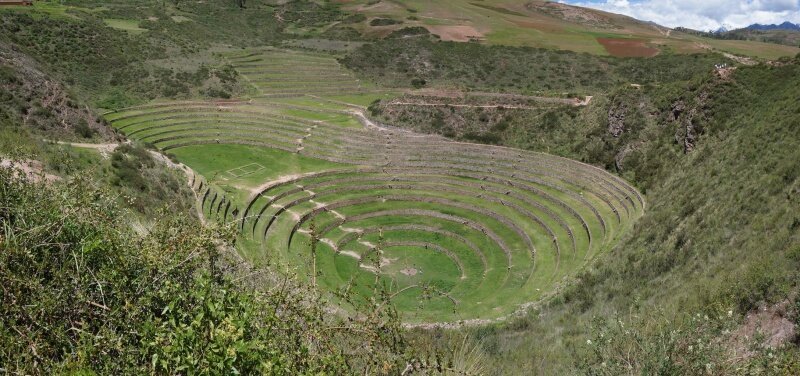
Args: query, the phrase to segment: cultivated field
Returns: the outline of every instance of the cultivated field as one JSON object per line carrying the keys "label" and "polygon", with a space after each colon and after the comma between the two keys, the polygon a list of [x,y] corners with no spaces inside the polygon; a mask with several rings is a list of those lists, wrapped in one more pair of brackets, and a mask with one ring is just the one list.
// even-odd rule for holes
{"label": "cultivated field", "polygon": [[[658,52],[701,53],[709,49],[770,59],[797,54],[800,50],[796,47],[756,42],[739,41],[735,42],[697,37],[673,31],[666,28],[621,15],[549,1],[476,0],[441,0],[437,1],[417,0],[341,0],[347,10],[364,14],[367,18],[363,23],[352,26],[369,35],[383,36],[405,27],[421,26],[445,40],[458,41],[476,41],[491,44],[561,49],[601,55],[626,56],[651,56]],[[395,24],[372,26],[369,21],[387,18],[395,20]],[[631,39],[632,46],[621,48],[619,43],[625,44],[627,39]]]}
{"label": "cultivated field", "polygon": [[[601,169],[560,157],[499,147],[454,142],[436,136],[416,134],[368,121],[358,109],[375,96],[360,93],[366,86],[352,79],[333,59],[292,52],[251,51],[230,57],[265,97],[240,101],[194,101],[155,103],[134,107],[106,115],[115,127],[131,137],[173,154],[200,174],[193,182],[206,215],[234,224],[241,231],[240,244],[244,255],[255,262],[268,257],[328,291],[345,288],[365,296],[373,295],[376,282],[386,287],[407,322],[424,323],[497,318],[550,294],[563,281],[599,253],[609,248],[644,210],[644,199],[631,185]],[[294,67],[304,73],[292,72],[288,65],[297,57]],[[354,96],[322,97],[356,92]]]}

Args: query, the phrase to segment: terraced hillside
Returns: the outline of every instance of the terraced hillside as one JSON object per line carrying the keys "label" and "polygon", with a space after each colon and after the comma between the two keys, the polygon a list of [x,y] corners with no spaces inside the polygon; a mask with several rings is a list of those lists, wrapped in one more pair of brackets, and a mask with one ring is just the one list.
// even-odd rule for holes
{"label": "terraced hillside", "polygon": [[227,58],[240,73],[261,92],[263,97],[283,97],[300,96],[306,94],[329,95],[339,95],[345,93],[353,94],[369,92],[375,90],[357,79],[331,56],[304,52],[272,49],[260,49],[226,54]]}
{"label": "terraced hillside", "polygon": [[[263,182],[254,182],[226,198],[205,186],[204,207],[207,211],[238,222],[249,257],[257,258],[268,254],[297,269],[326,289],[332,291],[353,282],[353,290],[369,295],[376,278],[396,294],[393,299],[409,321],[426,322],[498,317],[514,310],[517,306],[540,298],[595,255],[608,247],[643,212],[645,200],[630,185],[603,170],[559,157],[510,149],[452,142],[445,139],[372,126],[355,128],[283,114],[284,104],[251,101],[173,102],[133,107],[107,116],[114,126],[132,138],[150,143],[169,153],[199,147],[253,147],[279,151],[284,157],[295,156],[330,165],[302,173],[276,172]],[[260,166],[242,165],[230,178],[273,167],[264,161]],[[431,298],[419,309],[421,297]],[[312,233],[317,241],[311,253]]]}

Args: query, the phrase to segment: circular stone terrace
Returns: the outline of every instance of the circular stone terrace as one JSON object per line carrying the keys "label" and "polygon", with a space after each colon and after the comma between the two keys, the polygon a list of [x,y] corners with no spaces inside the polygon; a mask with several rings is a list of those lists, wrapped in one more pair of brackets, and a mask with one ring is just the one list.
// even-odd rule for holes
{"label": "circular stone terrace", "polygon": [[[299,271],[325,291],[336,291],[347,286],[353,292],[370,296],[376,281],[387,289],[392,301],[408,323],[428,323],[499,318],[546,296],[598,254],[611,247],[642,213],[646,205],[641,194],[624,180],[594,166],[551,155],[501,147],[454,142],[440,137],[374,127],[352,128],[285,114],[280,105],[266,101],[231,101],[221,102],[185,101],[136,106],[108,115],[114,126],[129,136],[165,151],[208,145],[247,145],[335,163],[341,167],[290,175],[264,182],[237,202],[233,217],[242,236],[258,248],[255,253],[275,258]],[[322,70],[334,69],[326,61]]]}

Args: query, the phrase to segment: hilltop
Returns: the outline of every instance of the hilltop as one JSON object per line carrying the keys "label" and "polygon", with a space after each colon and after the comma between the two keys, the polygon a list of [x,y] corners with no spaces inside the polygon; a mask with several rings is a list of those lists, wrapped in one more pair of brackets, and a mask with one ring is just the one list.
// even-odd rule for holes
{"label": "hilltop", "polygon": [[787,21],[780,24],[753,24],[746,27],[744,29],[757,30],[791,30],[800,31],[800,25],[796,24]]}

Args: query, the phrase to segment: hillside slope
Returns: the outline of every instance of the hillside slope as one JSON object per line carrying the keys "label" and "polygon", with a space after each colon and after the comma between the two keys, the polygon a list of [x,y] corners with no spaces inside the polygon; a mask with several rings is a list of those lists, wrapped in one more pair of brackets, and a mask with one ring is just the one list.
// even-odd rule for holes
{"label": "hillside slope", "polygon": [[[674,97],[661,103],[695,102],[696,118],[687,120],[703,127],[694,150],[684,155],[683,144],[672,138],[677,126],[667,116],[675,107],[666,105],[663,120],[633,131],[646,138],[635,158],[651,176],[643,181],[637,173],[632,179],[648,190],[649,210],[623,242],[578,278],[576,283],[546,307],[531,312],[527,317],[501,325],[472,331],[500,374],[519,371],[519,364],[530,365],[523,373],[571,369],[573,361],[588,373],[621,371],[631,361],[634,372],[694,373],[703,369],[709,361],[715,374],[762,372],[770,366],[779,374],[794,374],[798,369],[797,337],[791,334],[780,343],[779,356],[766,356],[777,345],[752,344],[755,352],[737,358],[736,339],[725,333],[747,331],[743,319],[757,310],[782,302],[795,307],[800,278],[800,224],[798,194],[800,190],[800,140],[797,136],[800,108],[796,99],[799,94],[800,60],[779,67],[763,66],[740,68],[726,80],[717,76],[689,84],[682,93],[656,89],[646,94],[656,104],[658,97]],[[586,346],[591,332],[599,328],[614,336],[613,342]],[[694,313],[705,315],[728,323],[700,326],[688,316]],[[635,339],[613,329],[617,318],[638,335]],[[715,351],[691,354],[691,342],[706,343]],[[778,327],[763,327],[761,338],[774,338]],[[788,308],[783,315],[791,322],[798,319],[796,308]],[[592,317],[610,318],[610,325],[596,323]],[[544,340],[554,347],[538,348]],[[789,323],[789,333],[797,333]]]}
{"label": "hillside slope", "polygon": [[782,56],[792,56],[800,52],[799,48],[755,42],[726,41],[700,37],[675,31],[649,22],[645,22],[621,15],[549,1],[529,1],[495,0],[489,1],[447,0],[434,2],[417,0],[385,0],[377,1],[355,0],[343,0],[345,10],[364,14],[364,19],[350,26],[369,36],[385,36],[393,31],[408,27],[421,26],[449,41],[478,41],[496,45],[524,46],[585,52],[600,55],[629,56],[651,56],[661,53],[695,53],[713,50],[766,58],[776,58]]}

